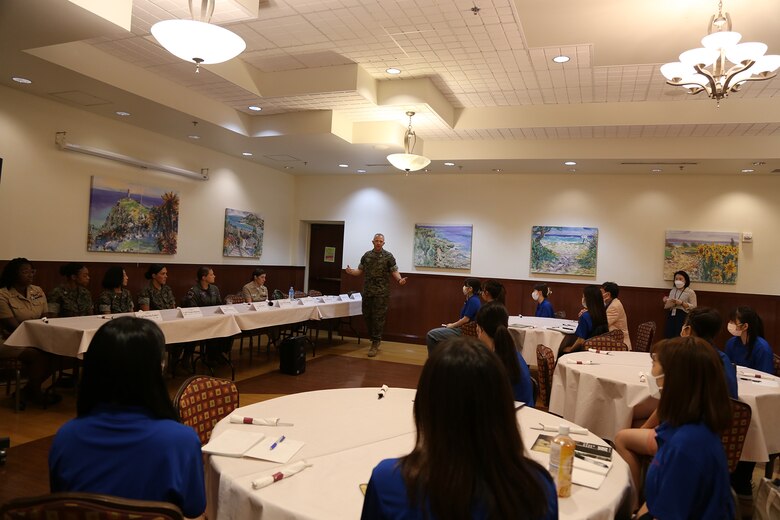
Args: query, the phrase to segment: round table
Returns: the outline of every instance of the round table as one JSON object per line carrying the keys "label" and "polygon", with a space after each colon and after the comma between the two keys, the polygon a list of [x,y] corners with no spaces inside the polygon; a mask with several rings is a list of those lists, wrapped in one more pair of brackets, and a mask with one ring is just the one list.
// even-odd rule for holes
{"label": "round table", "polygon": [[509,316],[509,331],[514,340],[517,350],[521,352],[528,366],[537,366],[536,348],[538,344],[542,344],[552,349],[553,353],[556,357],[560,345],[566,334],[573,334],[576,329],[578,322],[574,320],[551,318],[542,318],[530,316]]}
{"label": "round table", "polygon": [[[354,388],[316,391],[288,395],[237,409],[235,414],[254,417],[276,417],[295,426],[269,427],[230,423],[226,417],[214,428],[213,437],[228,429],[264,433],[268,436],[283,435],[306,443],[287,464],[306,459],[313,466],[296,475],[259,490],[252,490],[251,481],[274,472],[283,465],[255,459],[209,456],[207,466],[208,517],[220,520],[255,518],[315,519],[356,519],[360,517],[363,501],[360,485],[368,482],[372,469],[382,459],[403,456],[414,447],[415,437],[412,409],[415,389],[390,388],[384,399],[377,399],[377,388]],[[574,485],[571,498],[559,499],[560,518],[612,519],[628,498],[630,482],[627,464],[613,452],[613,466],[600,488],[596,490]],[[524,406],[517,412],[523,440],[528,449],[541,432],[530,428],[542,422],[549,425],[571,424],[558,417]],[[605,444],[599,437],[590,434],[573,436],[578,440]],[[548,455],[530,450],[530,456],[546,467]]]}

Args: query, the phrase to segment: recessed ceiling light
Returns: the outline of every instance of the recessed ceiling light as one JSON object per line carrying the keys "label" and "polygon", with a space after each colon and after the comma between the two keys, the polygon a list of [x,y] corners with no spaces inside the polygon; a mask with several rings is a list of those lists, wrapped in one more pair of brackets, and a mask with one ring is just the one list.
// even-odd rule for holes
{"label": "recessed ceiling light", "polygon": [[339,163],[339,167],[343,168],[347,168],[350,166],[347,164],[342,164],[344,163],[340,164]]}
{"label": "recessed ceiling light", "polygon": [[553,58],[552,59],[555,63],[559,63],[560,64],[570,61],[570,56],[560,55]]}
{"label": "recessed ceiling light", "polygon": [[285,168],[283,169],[291,170],[289,169],[293,169],[293,166],[287,165],[283,167]]}
{"label": "recessed ceiling light", "polygon": [[577,170],[573,168],[571,168],[567,170],[571,173],[575,173]]}
{"label": "recessed ceiling light", "polygon": [[447,166],[455,166],[455,163],[451,162],[445,162],[444,165]]}
{"label": "recessed ceiling light", "polygon": [[741,172],[744,173],[752,173],[756,170],[752,169],[742,169]]}
{"label": "recessed ceiling light", "polygon": [[26,78],[20,77],[12,77],[12,80],[18,83],[23,84],[30,84],[33,82],[32,81]]}
{"label": "recessed ceiling light", "polygon": [[427,168],[426,167],[423,171],[425,172],[423,173],[429,173],[431,170]]}
{"label": "recessed ceiling light", "polygon": [[248,107],[249,110],[256,111],[261,111],[262,109],[261,107],[254,105],[252,105]]}
{"label": "recessed ceiling light", "polygon": [[492,171],[498,173],[502,171],[502,169],[498,168],[494,168],[496,169],[492,169]]}
{"label": "recessed ceiling light", "polygon": [[570,166],[575,166],[577,163],[573,161],[567,161],[563,163],[565,164],[563,165]]}
{"label": "recessed ceiling light", "polygon": [[124,111],[115,111],[116,115],[124,117],[132,115],[128,112]]}
{"label": "recessed ceiling light", "polygon": [[242,155],[245,156],[253,156],[253,153],[249,152],[242,152]]}
{"label": "recessed ceiling light", "polygon": [[392,67],[386,69],[386,73],[396,75],[401,73],[401,70],[397,68]]}
{"label": "recessed ceiling light", "polygon": [[358,168],[357,173],[366,173],[366,170],[364,169],[359,169]]}
{"label": "recessed ceiling light", "polygon": [[662,172],[662,170],[657,168],[651,170],[652,173],[658,173]]}
{"label": "recessed ceiling light", "polygon": [[191,139],[195,140],[200,139],[200,136],[198,135],[194,135],[194,134],[192,135],[188,135],[188,138]]}

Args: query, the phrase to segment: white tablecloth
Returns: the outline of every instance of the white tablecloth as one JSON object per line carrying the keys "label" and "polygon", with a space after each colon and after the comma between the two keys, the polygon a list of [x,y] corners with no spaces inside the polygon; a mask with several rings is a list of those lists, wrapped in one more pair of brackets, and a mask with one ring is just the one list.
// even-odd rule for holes
{"label": "white tablecloth", "polygon": [[551,348],[556,358],[559,347],[565,336],[563,332],[549,329],[552,327],[561,327],[565,326],[571,328],[573,333],[577,326],[577,321],[553,318],[541,318],[526,316],[509,316],[509,331],[515,342],[517,350],[522,352],[523,357],[529,366],[537,366],[536,349],[539,343]]}
{"label": "white tablecloth", "polygon": [[[311,320],[357,315],[361,314],[361,301],[325,303],[312,302],[305,305],[295,304],[284,308],[264,306],[257,310],[246,304],[236,304],[232,306],[237,310],[238,314],[222,314],[220,306],[200,307],[202,317],[182,319],[179,309],[161,310],[163,321],[157,322],[165,337],[166,343],[179,343],[197,341],[213,338],[229,337],[244,331]],[[27,347],[32,346],[57,355],[82,358],[95,333],[106,321],[107,317],[98,316],[58,318],[24,321],[5,342],[9,346]],[[132,314],[117,314],[112,316],[132,316]]]}
{"label": "white tablecloth", "polygon": [[[613,440],[619,429],[630,428],[635,412],[637,417],[648,417],[657,406],[657,400],[649,396],[648,384],[639,380],[639,372],[650,373],[652,363],[649,353],[631,352],[612,352],[608,355],[584,352],[563,356],[555,369],[550,405],[550,411],[586,428],[603,438]],[[768,386],[739,379],[758,372],[764,380],[780,381],[777,377],[747,369],[743,367],[737,367],[739,400],[748,404],[752,411],[751,423],[746,438],[741,459],[745,461],[766,462],[769,454],[780,452],[780,386]],[[571,361],[591,361],[597,365],[572,364]]]}
{"label": "white tablecloth", "polygon": [[[273,472],[282,465],[258,460],[210,456],[207,466],[208,517],[219,520],[255,518],[274,518],[322,520],[359,518],[364,499],[358,485],[368,482],[372,469],[380,460],[404,455],[414,447],[415,435],[412,412],[415,390],[391,388],[384,399],[377,400],[377,388],[330,390],[294,394],[240,408],[235,414],[257,417],[279,416],[282,421],[295,423],[293,427],[264,427],[230,423],[226,420],[221,421],[213,431],[215,436],[226,429],[261,431],[269,436],[283,435],[307,443],[289,462],[305,459],[314,465],[299,474],[259,490],[251,489],[252,480]],[[628,493],[629,475],[626,463],[615,453],[613,467],[599,491],[574,485],[572,497],[560,500],[560,518],[612,519]],[[543,422],[547,424],[568,423],[559,418],[527,407],[517,412],[524,444],[529,448],[540,432],[526,427]],[[546,454],[529,452],[532,457],[546,467],[548,462]],[[604,443],[592,434],[587,441]]]}

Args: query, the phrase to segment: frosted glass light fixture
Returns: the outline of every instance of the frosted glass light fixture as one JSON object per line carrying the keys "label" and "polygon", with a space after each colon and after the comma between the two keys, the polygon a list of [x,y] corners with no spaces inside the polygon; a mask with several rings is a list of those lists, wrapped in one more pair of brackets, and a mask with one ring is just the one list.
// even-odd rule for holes
{"label": "frosted glass light fixture", "polygon": [[416,171],[424,168],[430,164],[431,160],[425,156],[413,154],[413,150],[416,143],[416,135],[412,128],[411,120],[415,112],[409,111],[405,113],[409,118],[409,123],[404,135],[404,147],[405,153],[392,154],[387,156],[387,160],[397,169],[407,172]]}
{"label": "frosted glass light fixture", "polygon": [[703,47],[689,50],[679,55],[679,62],[672,62],[661,66],[660,70],[667,80],[667,84],[684,88],[691,94],[705,93],[718,102],[732,92],[737,92],[745,82],[767,80],[776,76],[776,71],[780,66],[780,55],[764,55],[768,49],[766,44],[759,42],[746,42],[740,44],[741,34],[733,31],[730,15],[722,12],[722,1],[719,1],[718,14],[711,17],[708,33],[701,41]]}
{"label": "frosted glass light fixture", "polygon": [[[151,27],[151,32],[155,39],[167,50],[172,54],[183,60],[195,63],[197,74],[200,64],[212,64],[225,62],[237,56],[246,49],[246,44],[244,40],[233,32],[209,22],[213,13],[215,0],[188,0],[193,20],[167,20],[156,23]],[[196,6],[199,2],[200,6],[196,14]]]}

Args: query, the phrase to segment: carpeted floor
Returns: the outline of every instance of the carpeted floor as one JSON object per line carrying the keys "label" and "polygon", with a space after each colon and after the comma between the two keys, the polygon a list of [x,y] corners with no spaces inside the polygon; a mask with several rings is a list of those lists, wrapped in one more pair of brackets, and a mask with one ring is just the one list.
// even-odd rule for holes
{"label": "carpeted floor", "polygon": [[307,359],[306,370],[303,374],[296,376],[283,374],[277,371],[236,382],[240,393],[267,394],[286,394],[335,388],[380,387],[385,384],[391,387],[416,388],[422,366],[371,359],[329,355],[323,355]]}

